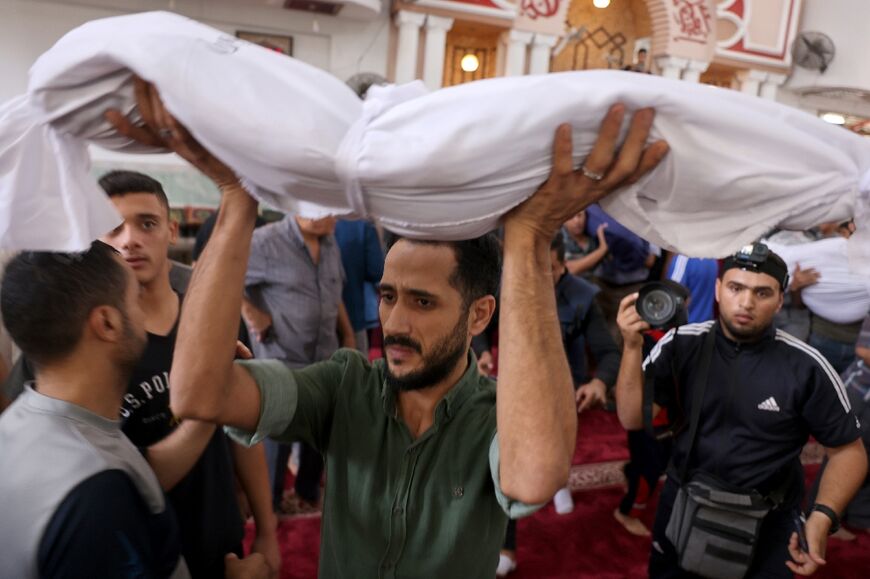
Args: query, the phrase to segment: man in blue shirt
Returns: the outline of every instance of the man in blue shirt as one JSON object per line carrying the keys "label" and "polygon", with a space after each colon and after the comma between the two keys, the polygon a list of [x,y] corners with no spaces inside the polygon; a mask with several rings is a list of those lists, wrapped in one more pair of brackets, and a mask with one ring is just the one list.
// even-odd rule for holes
{"label": "man in blue shirt", "polygon": [[622,338],[616,325],[616,319],[620,302],[625,296],[638,291],[650,274],[650,269],[655,262],[655,256],[651,250],[650,244],[623,226],[606,213],[596,204],[586,209],[587,219],[586,227],[587,235],[593,235],[603,223],[607,225],[603,232],[608,249],[607,255],[598,265],[593,273],[593,281],[601,290],[596,296],[596,301],[600,307],[607,322],[609,331],[616,341],[620,343]]}
{"label": "man in blue shirt", "polygon": [[368,356],[368,344],[366,311],[367,299],[366,284],[378,284],[383,274],[384,255],[376,228],[370,223],[365,221],[355,221],[339,220],[336,225],[334,236],[339,246],[346,278],[342,296],[344,304],[354,332],[357,349]]}

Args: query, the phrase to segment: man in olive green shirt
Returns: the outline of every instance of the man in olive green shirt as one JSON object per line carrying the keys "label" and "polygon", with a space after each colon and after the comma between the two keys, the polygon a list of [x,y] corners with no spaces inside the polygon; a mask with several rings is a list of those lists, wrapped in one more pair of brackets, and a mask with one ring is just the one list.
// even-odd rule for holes
{"label": "man in olive green shirt", "polygon": [[617,155],[616,150],[625,114],[623,105],[614,106],[603,121],[598,139],[580,171],[574,168],[570,127],[562,124],[555,133],[552,174],[531,199],[506,216],[500,319],[500,373],[497,401],[493,383],[479,376],[469,347],[472,336],[484,331],[495,309],[494,293],[499,269],[491,237],[457,243],[399,240],[387,253],[381,287],[380,315],[385,337],[385,359],[371,365],[355,352],[341,351],[330,360],[293,372],[271,361],[233,363],[236,327],[256,206],[231,171],[194,141],[163,107],[154,88],[140,83],[136,91],[146,127],[131,127],[119,114],[109,113],[121,133],[175,150],[216,182],[224,196],[211,241],[197,265],[182,314],[172,372],[171,399],[175,415],[230,425],[235,435],[253,442],[265,436],[306,440],[325,454],[329,481],[324,505],[320,577],[493,577],[508,515],[517,516],[544,502],[566,483],[576,437],[576,416],[572,383],[560,338],[549,258],[550,239],[568,217],[653,168],[668,150],[664,142],[645,147],[654,112],[638,110]]}

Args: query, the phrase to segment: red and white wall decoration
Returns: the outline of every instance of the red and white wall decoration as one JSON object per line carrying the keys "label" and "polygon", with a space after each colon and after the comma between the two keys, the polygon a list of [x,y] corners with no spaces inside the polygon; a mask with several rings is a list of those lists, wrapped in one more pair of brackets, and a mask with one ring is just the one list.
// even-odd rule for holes
{"label": "red and white wall decoration", "polygon": [[717,5],[717,26],[719,34],[716,53],[720,57],[751,64],[784,67],[791,67],[791,45],[798,31],[801,0],[720,0]]}
{"label": "red and white wall decoration", "polygon": [[713,29],[713,21],[706,0],[673,0],[673,16],[676,26],[677,33],[674,40],[696,42],[706,44]]}

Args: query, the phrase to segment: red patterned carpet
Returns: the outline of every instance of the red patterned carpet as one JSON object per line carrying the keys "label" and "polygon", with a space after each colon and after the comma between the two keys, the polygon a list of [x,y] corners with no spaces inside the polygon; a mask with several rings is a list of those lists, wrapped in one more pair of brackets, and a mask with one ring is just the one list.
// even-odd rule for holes
{"label": "red patterned carpet", "polygon": [[[509,577],[516,579],[627,579],[646,577],[646,560],[651,540],[630,535],[613,519],[612,513],[622,496],[622,464],[628,457],[624,433],[613,414],[602,411],[592,411],[581,417],[578,435],[578,442],[570,481],[575,503],[574,513],[558,516],[550,505],[528,518],[520,521],[518,531],[518,570]],[[315,579],[319,552],[320,516],[282,518],[279,529],[284,564],[281,579]],[[828,566],[814,576],[821,579],[864,579],[870,575],[870,534],[861,533],[856,541],[849,543],[833,540],[829,542]],[[804,454],[808,481],[814,477],[821,457],[819,447],[811,445]],[[651,527],[654,510],[647,514],[647,525]],[[249,524],[248,540],[252,530]]]}

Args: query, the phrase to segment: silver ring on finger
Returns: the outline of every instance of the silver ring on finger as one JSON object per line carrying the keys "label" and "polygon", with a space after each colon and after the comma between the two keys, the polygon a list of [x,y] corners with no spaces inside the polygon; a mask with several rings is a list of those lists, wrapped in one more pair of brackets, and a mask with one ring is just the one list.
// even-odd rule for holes
{"label": "silver ring on finger", "polygon": [[596,172],[589,169],[584,165],[581,169],[582,174],[589,179],[597,182],[603,180],[605,175],[602,173]]}
{"label": "silver ring on finger", "polygon": [[158,133],[159,137],[164,140],[169,140],[172,136],[172,130],[167,128],[163,128],[158,131]]}

